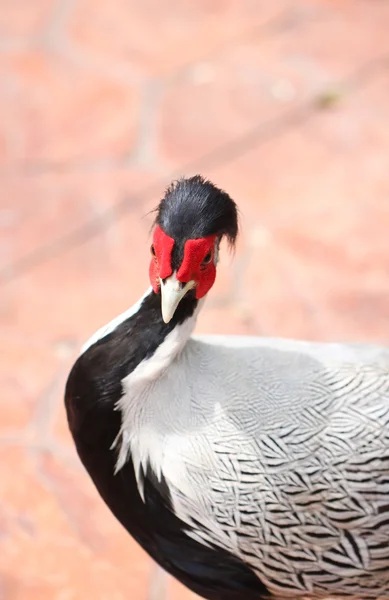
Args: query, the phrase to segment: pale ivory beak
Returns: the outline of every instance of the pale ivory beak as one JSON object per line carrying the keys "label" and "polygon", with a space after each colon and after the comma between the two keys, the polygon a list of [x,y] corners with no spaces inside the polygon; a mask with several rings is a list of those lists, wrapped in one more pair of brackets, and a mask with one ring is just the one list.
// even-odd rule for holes
{"label": "pale ivory beak", "polygon": [[195,287],[195,281],[190,281],[184,284],[183,284],[177,280],[176,273],[172,273],[174,274],[167,278],[164,283],[160,278],[161,292],[161,301],[162,317],[164,322],[167,323],[171,320],[176,310],[179,303],[189,290]]}

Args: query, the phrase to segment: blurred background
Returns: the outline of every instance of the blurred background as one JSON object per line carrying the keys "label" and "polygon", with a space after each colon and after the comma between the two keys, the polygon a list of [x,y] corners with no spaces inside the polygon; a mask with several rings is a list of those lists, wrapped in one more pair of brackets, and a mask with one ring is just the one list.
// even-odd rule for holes
{"label": "blurred background", "polygon": [[185,600],[194,597],[170,579],[164,592],[157,585],[155,568],[102,503],[77,458],[68,434],[63,405],[64,382],[81,344],[103,324],[135,302],[148,285],[150,210],[157,204],[170,180],[180,175],[203,174],[228,191],[240,206],[242,232],[234,260],[224,251],[217,280],[198,322],[198,332],[300,337],[315,340],[356,340],[387,343],[389,339],[389,2],[385,0],[95,0],[4,0],[0,5],[0,256],[1,278],[0,313],[0,600]]}

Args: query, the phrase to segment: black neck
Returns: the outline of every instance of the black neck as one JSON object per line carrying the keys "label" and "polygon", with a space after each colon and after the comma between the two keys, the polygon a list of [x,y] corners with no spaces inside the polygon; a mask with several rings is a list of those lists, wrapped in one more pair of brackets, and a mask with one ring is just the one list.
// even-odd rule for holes
{"label": "black neck", "polygon": [[161,305],[161,296],[151,291],[144,299],[138,311],[120,324],[116,329],[93,345],[87,352],[101,351],[104,347],[104,353],[111,358],[113,362],[120,362],[124,360],[127,366],[128,374],[143,360],[150,357],[174,328],[193,316],[198,303],[192,289],[181,301],[171,321],[167,324],[162,320]]}
{"label": "black neck", "polygon": [[[79,358],[75,364],[69,378],[67,386],[67,394],[72,393],[70,389],[76,379],[79,394],[80,387],[86,387],[82,396],[84,405],[81,413],[88,412],[89,399],[98,398],[105,403],[110,410],[120,398],[122,393],[121,381],[128,375],[144,360],[151,357],[169,334],[179,325],[183,323],[193,315],[198,304],[193,289],[181,301],[171,321],[167,324],[163,322],[161,311],[161,296],[152,291],[144,299],[138,311],[118,325],[113,331],[90,346]],[[82,376],[81,381],[77,376],[81,366]],[[93,381],[93,395],[90,391]],[[76,423],[72,424],[77,427]]]}

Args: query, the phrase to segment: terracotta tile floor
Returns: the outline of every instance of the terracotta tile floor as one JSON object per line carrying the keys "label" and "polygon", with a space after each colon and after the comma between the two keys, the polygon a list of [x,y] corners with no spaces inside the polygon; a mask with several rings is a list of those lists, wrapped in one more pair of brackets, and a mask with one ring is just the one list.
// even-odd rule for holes
{"label": "terracotta tile floor", "polygon": [[173,600],[191,596],[170,580],[164,596],[160,585],[155,594],[155,568],[104,507],[77,459],[67,431],[62,400],[65,379],[80,344],[99,326],[134,302],[148,284],[147,273],[150,217],[145,217],[173,176],[201,172],[228,190],[240,205],[242,233],[235,259],[223,254],[218,280],[199,321],[200,332],[247,333],[310,338],[388,342],[389,338],[389,36],[389,3],[382,0],[170,0],[28,0],[0,5],[0,265],[1,269],[0,526],[0,599],[5,600]]}

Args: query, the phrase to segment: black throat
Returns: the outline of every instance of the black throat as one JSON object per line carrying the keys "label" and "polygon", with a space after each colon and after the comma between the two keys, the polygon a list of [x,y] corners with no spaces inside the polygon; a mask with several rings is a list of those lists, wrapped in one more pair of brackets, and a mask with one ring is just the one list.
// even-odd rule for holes
{"label": "black throat", "polygon": [[110,333],[94,343],[78,358],[68,378],[65,397],[72,396],[72,388],[76,383],[77,389],[77,394],[82,402],[74,415],[72,410],[68,411],[69,425],[72,432],[77,430],[80,425],[80,418],[87,414],[96,402],[107,404],[107,408],[112,410],[121,396],[122,392],[121,382],[128,375],[144,360],[151,357],[169,334],[179,325],[183,323],[193,315],[198,304],[194,290],[190,290],[181,301],[172,319],[168,324],[164,323],[161,313],[161,296],[151,291],[143,300],[138,311],[122,322]]}

